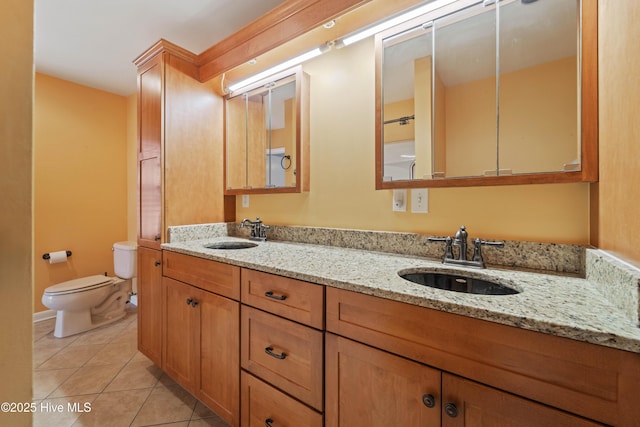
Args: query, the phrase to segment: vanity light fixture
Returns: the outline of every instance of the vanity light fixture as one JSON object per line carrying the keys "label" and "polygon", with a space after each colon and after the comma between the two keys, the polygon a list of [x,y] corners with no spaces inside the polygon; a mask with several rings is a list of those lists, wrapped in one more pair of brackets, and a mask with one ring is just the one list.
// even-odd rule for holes
{"label": "vanity light fixture", "polygon": [[252,84],[279,72],[280,72],[318,56],[325,52],[328,49],[323,49],[323,47],[318,47],[314,49],[297,56],[250,77],[228,86],[228,90],[231,92],[235,92],[239,89]]}
{"label": "vanity light fixture", "polygon": [[337,48],[350,45],[371,36],[402,23],[429,12],[448,5],[456,1],[457,0],[434,0],[422,6],[385,21],[343,38],[336,43]]}

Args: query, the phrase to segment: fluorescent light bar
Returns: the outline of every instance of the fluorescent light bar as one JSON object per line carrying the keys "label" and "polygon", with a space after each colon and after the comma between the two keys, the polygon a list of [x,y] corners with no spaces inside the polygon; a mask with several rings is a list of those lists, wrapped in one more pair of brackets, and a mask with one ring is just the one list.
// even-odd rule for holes
{"label": "fluorescent light bar", "polygon": [[352,44],[397,25],[403,23],[421,15],[452,3],[457,0],[436,0],[420,7],[371,27],[342,39],[342,44],[345,46]]}
{"label": "fluorescent light bar", "polygon": [[295,57],[248,78],[231,85],[228,87],[229,91],[234,92],[239,89],[259,81],[272,75],[304,62],[320,55],[323,53],[319,47]]}

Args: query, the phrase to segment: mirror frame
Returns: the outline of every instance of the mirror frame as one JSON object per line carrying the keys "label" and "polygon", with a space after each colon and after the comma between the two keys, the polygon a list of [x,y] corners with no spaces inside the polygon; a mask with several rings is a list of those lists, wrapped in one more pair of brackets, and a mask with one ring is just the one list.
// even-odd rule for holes
{"label": "mirror frame", "polygon": [[[224,98],[224,116],[223,120],[224,126],[224,152],[223,157],[224,195],[261,194],[284,193],[297,193],[309,191],[310,185],[309,150],[310,133],[309,82],[309,75],[303,72],[302,66],[300,65],[278,73],[228,94]],[[228,160],[227,155],[227,101],[232,98],[261,87],[271,82],[285,78],[290,76],[295,76],[296,88],[296,139],[295,143],[296,155],[295,167],[296,181],[296,186],[272,187],[240,188],[229,189],[227,185]]]}
{"label": "mirror frame", "polygon": [[[382,72],[383,40],[384,38],[411,28],[424,22],[427,14],[390,29],[375,36],[375,172],[376,190],[385,189],[460,187],[508,185],[586,182],[596,182],[598,177],[598,29],[597,0],[582,0],[580,22],[578,28],[581,28],[580,68],[581,138],[581,171],[531,173],[512,175],[465,177],[384,181],[383,137]],[[444,8],[436,11],[441,14]]]}

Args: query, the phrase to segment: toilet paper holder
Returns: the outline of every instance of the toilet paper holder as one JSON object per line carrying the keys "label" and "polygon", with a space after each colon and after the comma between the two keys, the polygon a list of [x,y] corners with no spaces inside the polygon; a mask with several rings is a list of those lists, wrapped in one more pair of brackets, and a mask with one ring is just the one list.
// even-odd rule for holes
{"label": "toilet paper holder", "polygon": [[[46,260],[50,259],[50,253],[46,253],[42,255],[42,259]],[[73,253],[69,250],[67,250],[66,253],[67,257],[71,256],[72,254]]]}

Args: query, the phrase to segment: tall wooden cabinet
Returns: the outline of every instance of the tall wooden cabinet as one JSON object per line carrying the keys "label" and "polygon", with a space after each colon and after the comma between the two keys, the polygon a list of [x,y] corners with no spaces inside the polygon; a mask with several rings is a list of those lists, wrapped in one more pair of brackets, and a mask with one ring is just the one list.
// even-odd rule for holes
{"label": "tall wooden cabinet", "polygon": [[138,278],[139,332],[139,349],[158,365],[162,366],[162,337],[159,329],[162,322],[162,290],[160,277],[162,273],[160,248],[162,243],[168,241],[167,226],[230,221],[235,221],[235,197],[223,195],[223,100],[214,90],[214,82],[200,83],[195,55],[162,39],[134,61],[138,69],[138,208],[137,212],[140,273]]}
{"label": "tall wooden cabinet", "polygon": [[196,55],[162,39],[134,61],[138,69],[138,243],[143,246],[158,249],[161,243],[167,241],[167,226],[229,221],[235,221],[235,197],[223,195],[223,120],[224,110],[222,97],[214,90],[215,81],[203,83],[199,81]]}

